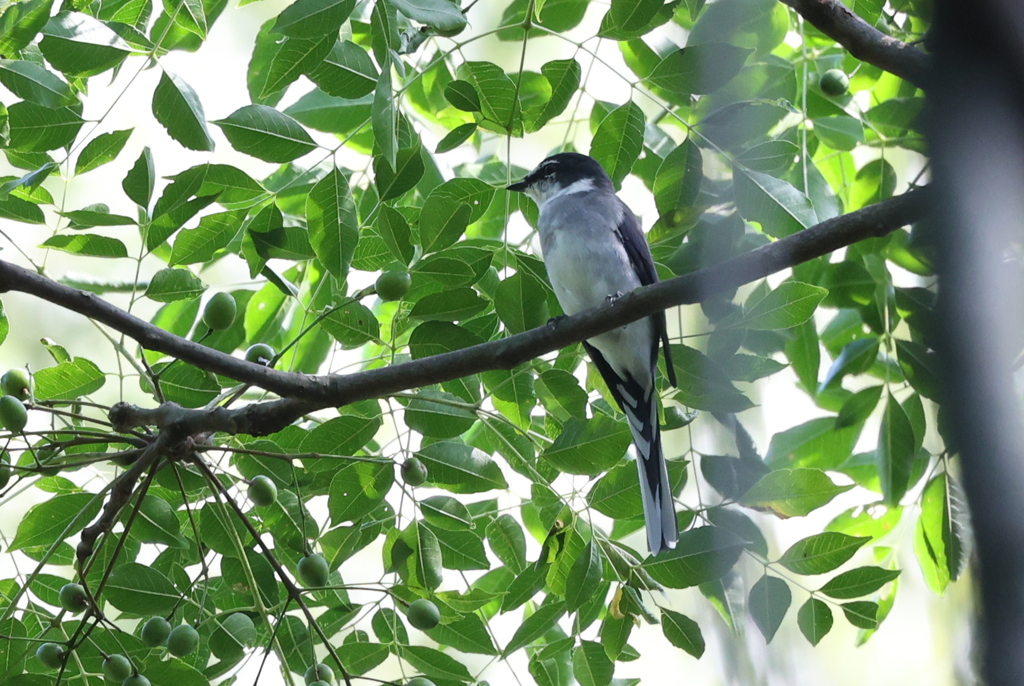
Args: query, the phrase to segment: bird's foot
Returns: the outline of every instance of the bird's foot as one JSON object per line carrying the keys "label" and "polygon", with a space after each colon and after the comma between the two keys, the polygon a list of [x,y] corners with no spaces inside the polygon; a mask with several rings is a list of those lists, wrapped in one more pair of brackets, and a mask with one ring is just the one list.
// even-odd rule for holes
{"label": "bird's foot", "polygon": [[553,328],[562,320],[566,319],[568,315],[559,315],[554,317],[548,318],[547,325]]}
{"label": "bird's foot", "polygon": [[606,302],[609,304],[613,303],[623,296],[623,294],[621,291],[617,291],[614,293],[606,296]]}

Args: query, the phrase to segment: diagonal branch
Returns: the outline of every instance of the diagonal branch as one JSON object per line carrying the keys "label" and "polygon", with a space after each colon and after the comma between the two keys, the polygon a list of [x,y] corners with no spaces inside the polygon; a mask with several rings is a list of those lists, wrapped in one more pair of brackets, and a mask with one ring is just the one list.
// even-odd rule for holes
{"label": "diagonal branch", "polygon": [[[188,410],[169,403],[156,410],[142,410],[121,404],[115,406],[117,418],[111,420],[122,429],[144,423],[160,425],[193,421],[204,429],[255,435],[274,433],[307,412],[439,383],[488,370],[509,369],[532,359],[675,306],[698,303],[712,295],[745,284],[868,238],[883,236],[924,216],[927,189],[919,189],[832,219],[719,264],[692,273],[640,288],[605,306],[516,335],[451,352],[349,375],[311,376],[274,372],[275,388],[264,386],[287,397],[234,410]],[[208,351],[231,362],[220,368],[237,368],[246,373],[252,365],[226,355]],[[8,277],[13,267],[0,261],[0,284],[21,291]],[[167,339],[165,353],[180,339],[161,331]],[[241,381],[251,381],[250,377],[236,376]],[[201,361],[185,360],[202,366]]]}
{"label": "diagonal branch", "polygon": [[894,74],[921,88],[925,88],[931,61],[930,56],[914,46],[887,35],[870,25],[838,0],[779,0],[792,8],[818,29],[841,44],[856,58]]}

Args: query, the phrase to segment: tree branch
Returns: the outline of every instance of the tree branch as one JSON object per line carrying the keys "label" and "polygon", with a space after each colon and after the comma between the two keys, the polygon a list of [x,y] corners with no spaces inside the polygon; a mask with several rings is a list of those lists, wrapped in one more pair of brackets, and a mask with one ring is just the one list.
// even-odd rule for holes
{"label": "tree branch", "polygon": [[818,29],[841,44],[856,58],[899,76],[920,88],[925,88],[931,61],[930,56],[914,46],[887,35],[870,25],[838,0],[779,0],[792,8]]}
{"label": "tree branch", "polygon": [[[110,420],[122,430],[145,423],[158,425],[191,421],[203,429],[263,436],[275,432],[306,413],[446,381],[489,370],[509,369],[532,359],[675,306],[698,303],[712,295],[735,288],[867,238],[883,236],[924,216],[927,189],[918,189],[822,223],[719,264],[635,290],[605,306],[510,337],[401,364],[347,375],[312,376],[275,372],[272,379],[277,387],[263,386],[287,397],[234,410],[188,410],[169,403],[155,411],[138,411],[124,404],[115,405]],[[220,353],[204,349],[204,358],[216,356],[221,368],[248,373],[250,367],[265,370]],[[182,340],[161,330],[162,339],[151,339],[151,344],[168,353]],[[0,282],[15,290],[24,290],[6,276],[15,268],[0,261]],[[235,376],[239,380],[260,383],[248,377]],[[131,315],[121,312],[117,324]],[[202,360],[185,359],[202,367]],[[294,391],[301,387],[303,396]]]}

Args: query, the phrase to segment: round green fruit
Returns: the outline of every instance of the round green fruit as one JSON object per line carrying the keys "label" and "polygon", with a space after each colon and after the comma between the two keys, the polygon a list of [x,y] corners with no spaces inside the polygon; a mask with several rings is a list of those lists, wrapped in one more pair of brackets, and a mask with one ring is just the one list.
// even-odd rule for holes
{"label": "round green fruit", "polygon": [[102,670],[107,679],[117,682],[122,682],[132,675],[133,669],[131,662],[124,655],[114,654],[109,656],[103,661]]}
{"label": "round green fruit", "polygon": [[48,669],[57,669],[61,667],[64,659],[64,650],[62,646],[56,643],[48,642],[39,646],[35,654],[38,662]]}
{"label": "round green fruit", "polygon": [[436,27],[431,27],[436,34],[440,36],[447,37],[453,37],[458,35],[465,31],[467,24],[463,23],[460,27],[453,29],[444,29]]}
{"label": "round green fruit", "polygon": [[322,587],[328,585],[329,569],[327,562],[321,554],[314,554],[305,557],[298,562],[298,574],[303,584],[307,587]]}
{"label": "round green fruit", "polygon": [[245,359],[250,362],[258,364],[269,365],[273,360],[276,354],[274,348],[264,343],[257,343],[248,348],[245,354]]}
{"label": "round green fruit", "polygon": [[209,644],[211,651],[217,658],[227,661],[234,661],[240,659],[244,654],[245,649],[254,644],[258,636],[253,620],[246,614],[242,612],[235,612],[224,617],[215,628],[210,637]]}
{"label": "round green fruit", "polygon": [[435,686],[434,682],[424,677],[418,676],[414,677],[407,682],[407,686]]}
{"label": "round green fruit", "polygon": [[6,395],[0,398],[0,423],[8,430],[16,433],[22,431],[27,423],[27,411],[22,401],[11,395]]}
{"label": "round green fruit", "polygon": [[9,482],[12,471],[10,465],[10,455],[5,449],[0,452],[0,489],[5,488]]}
{"label": "round green fruit", "polygon": [[247,491],[250,499],[256,506],[268,506],[273,504],[277,499],[278,493],[276,485],[270,478],[264,475],[258,475],[252,479],[249,483]]}
{"label": "round green fruit", "polygon": [[186,624],[182,624],[173,628],[167,638],[167,648],[169,652],[176,656],[181,657],[188,655],[195,651],[198,647],[200,638],[197,630],[191,626]]}
{"label": "round green fruit", "polygon": [[154,616],[145,623],[141,631],[140,637],[144,644],[149,647],[157,647],[166,644],[169,635],[171,631],[171,625],[164,617]]}
{"label": "round green fruit", "polygon": [[819,87],[826,95],[834,97],[842,95],[847,92],[849,84],[849,78],[841,69],[830,69],[822,74],[819,81]]}
{"label": "round green fruit", "polygon": [[150,680],[146,677],[140,674],[135,674],[125,679],[120,686],[151,686]]}
{"label": "round green fruit", "polygon": [[404,462],[401,466],[401,474],[404,482],[411,486],[419,486],[426,482],[428,475],[427,467],[417,458],[411,457]]}
{"label": "round green fruit", "polygon": [[333,670],[327,665],[322,663],[318,663],[309,667],[305,672],[304,677],[306,684],[311,686],[316,682],[324,682],[331,683],[334,679],[334,675]]}
{"label": "round green fruit", "polygon": [[316,680],[318,681],[311,682],[307,685],[310,686],[330,686],[329,682],[328,682],[321,680]]}
{"label": "round green fruit", "polygon": [[84,587],[76,583],[68,583],[61,587],[59,591],[59,599],[61,607],[66,611],[77,614],[88,608],[88,598]]}
{"label": "round green fruit", "polygon": [[394,270],[394,271],[384,271],[378,278],[375,285],[375,289],[378,296],[382,301],[392,301],[401,300],[409,291],[411,284],[411,277],[407,272]]}
{"label": "round green fruit", "polygon": [[0,389],[4,394],[13,396],[23,401],[28,400],[30,394],[31,380],[28,373],[25,369],[16,368],[8,371],[0,378]]}
{"label": "round green fruit", "polygon": [[440,613],[437,607],[432,601],[425,599],[418,599],[410,603],[407,612],[407,617],[410,624],[415,628],[426,631],[434,628],[440,623]]}
{"label": "round green fruit", "polygon": [[212,296],[206,305],[202,317],[203,321],[211,330],[218,331],[228,329],[235,321],[237,310],[236,301],[231,294],[224,292],[218,292]]}

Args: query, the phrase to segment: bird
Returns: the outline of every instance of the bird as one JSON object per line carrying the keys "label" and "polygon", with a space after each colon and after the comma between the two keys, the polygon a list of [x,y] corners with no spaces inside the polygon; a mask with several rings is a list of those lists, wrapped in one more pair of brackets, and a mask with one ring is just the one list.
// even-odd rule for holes
{"label": "bird", "polygon": [[[653,258],[636,216],[617,195],[613,182],[599,162],[590,156],[564,151],[546,158],[522,180],[507,187],[509,191],[526,193],[537,205],[540,213],[537,223],[542,255],[554,293],[566,315],[573,315],[602,305],[638,288],[658,281]],[[669,383],[676,385],[664,312],[594,337],[582,343],[628,422],[636,451],[648,546],[652,556],[675,547],[678,539],[678,527],[661,440],[658,417],[658,396],[655,383],[659,350],[663,346]]]}

